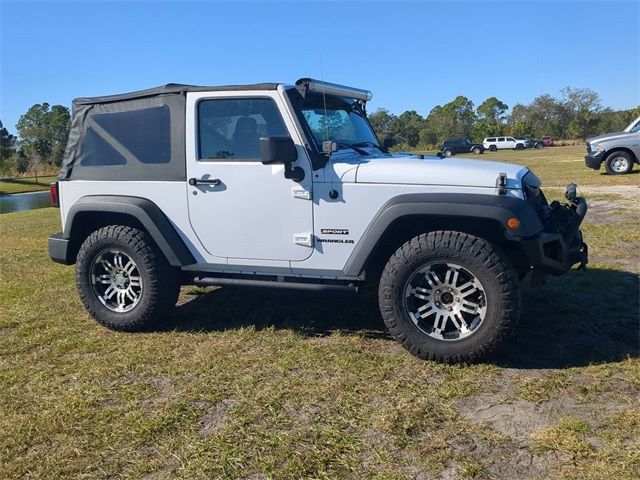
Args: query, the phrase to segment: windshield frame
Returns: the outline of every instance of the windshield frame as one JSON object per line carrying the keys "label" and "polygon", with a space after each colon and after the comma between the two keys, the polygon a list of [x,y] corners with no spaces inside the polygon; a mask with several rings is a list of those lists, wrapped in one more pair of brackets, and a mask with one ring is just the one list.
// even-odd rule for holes
{"label": "windshield frame", "polygon": [[[322,151],[322,143],[318,144],[314,135],[303,113],[303,107],[306,101],[297,88],[285,89],[285,98],[295,115],[296,122],[305,139],[305,145],[310,152],[312,164],[314,170],[324,167],[328,159],[327,155]],[[372,135],[375,144],[383,148],[381,143],[367,116],[364,102],[361,102],[355,99],[338,96],[326,95],[327,103],[333,102],[348,103],[356,110],[358,115],[361,116]],[[317,96],[317,94],[307,93],[307,95],[312,95]],[[377,148],[372,146],[362,148]]]}

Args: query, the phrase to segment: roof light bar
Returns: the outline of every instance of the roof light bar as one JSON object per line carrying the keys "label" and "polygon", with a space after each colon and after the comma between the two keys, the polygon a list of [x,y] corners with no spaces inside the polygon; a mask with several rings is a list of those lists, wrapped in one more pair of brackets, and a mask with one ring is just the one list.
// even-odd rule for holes
{"label": "roof light bar", "polygon": [[372,99],[372,93],[371,91],[345,86],[317,80],[309,78],[303,78],[296,81],[296,86],[301,86],[305,88],[309,91],[320,93],[357,99],[365,102]]}

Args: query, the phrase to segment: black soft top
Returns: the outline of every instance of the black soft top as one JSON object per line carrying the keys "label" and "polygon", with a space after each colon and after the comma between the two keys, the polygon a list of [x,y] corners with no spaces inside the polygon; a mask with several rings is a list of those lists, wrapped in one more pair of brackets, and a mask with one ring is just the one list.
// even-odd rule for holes
{"label": "black soft top", "polygon": [[279,83],[263,83],[244,85],[205,86],[204,86],[171,83],[161,86],[132,92],[96,97],[85,97],[77,98],[73,100],[74,105],[86,105],[101,104],[131,100],[139,99],[169,94],[178,94],[188,92],[213,91],[264,90],[274,90],[278,88]]}

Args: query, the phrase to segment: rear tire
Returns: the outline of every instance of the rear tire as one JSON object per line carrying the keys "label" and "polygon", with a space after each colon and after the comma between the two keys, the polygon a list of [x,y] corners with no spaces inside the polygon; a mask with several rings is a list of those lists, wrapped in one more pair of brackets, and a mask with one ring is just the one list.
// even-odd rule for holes
{"label": "rear tire", "polygon": [[618,175],[630,173],[632,171],[634,162],[632,157],[629,153],[622,151],[617,151],[610,154],[605,161],[605,166],[607,173],[614,175]]}
{"label": "rear tire", "polygon": [[493,145],[490,145],[489,150],[492,152],[496,152],[497,150],[497,146]]}
{"label": "rear tire", "polygon": [[472,151],[473,153],[477,155],[482,153],[481,149],[479,147],[475,147]]}
{"label": "rear tire", "polygon": [[175,306],[179,292],[179,284],[176,272],[146,233],[131,227],[119,225],[110,225],[93,232],[82,244],[77,257],[76,280],[81,299],[88,312],[100,323],[110,329],[125,331],[140,331],[154,326]]}
{"label": "rear tire", "polygon": [[378,295],[382,317],[393,338],[418,358],[448,363],[464,363],[477,362],[493,352],[510,337],[518,322],[520,306],[519,282],[514,268],[485,240],[465,233],[450,231],[437,231],[415,237],[399,248],[389,260],[381,276]]}
{"label": "rear tire", "polygon": [[444,153],[444,156],[448,158],[449,157],[453,156],[453,152],[451,150],[447,149],[445,149],[443,153]]}

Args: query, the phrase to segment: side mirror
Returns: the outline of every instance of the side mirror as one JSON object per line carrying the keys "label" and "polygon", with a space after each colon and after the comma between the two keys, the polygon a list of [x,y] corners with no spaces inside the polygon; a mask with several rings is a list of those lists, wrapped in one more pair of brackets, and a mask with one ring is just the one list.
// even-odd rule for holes
{"label": "side mirror", "polygon": [[291,164],[297,160],[297,150],[293,141],[289,136],[272,136],[268,137],[260,137],[260,148],[261,162],[264,164],[269,164],[278,163]]}
{"label": "side mirror", "polygon": [[293,167],[292,164],[297,160],[298,156],[296,147],[292,139],[287,136],[273,136],[269,137],[260,137],[260,150],[261,162],[266,165],[277,163],[283,163],[285,167],[285,178],[298,182],[302,181],[305,177],[305,173],[303,169],[299,167]]}

